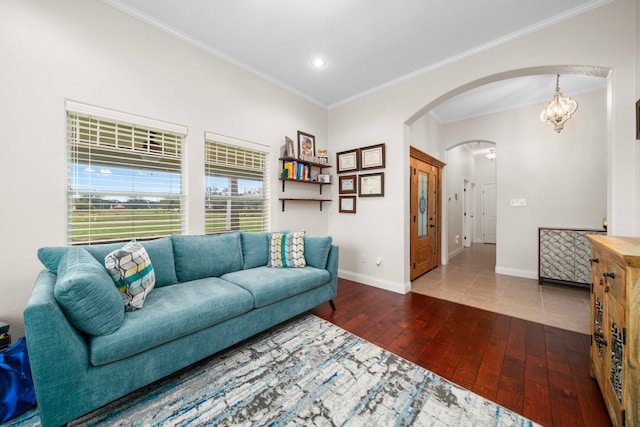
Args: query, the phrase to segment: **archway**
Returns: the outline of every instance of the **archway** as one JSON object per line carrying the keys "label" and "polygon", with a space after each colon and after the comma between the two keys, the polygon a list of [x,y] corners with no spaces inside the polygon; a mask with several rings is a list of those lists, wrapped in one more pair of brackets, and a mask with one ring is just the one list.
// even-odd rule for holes
{"label": "archway", "polygon": [[[608,77],[610,69],[599,67],[565,66],[545,66],[507,71],[487,76],[468,83],[446,93],[421,108],[407,120],[405,129],[411,134],[411,127],[425,117],[434,107],[447,100],[474,88],[502,80],[520,77],[542,74],[576,74],[604,78]],[[461,139],[451,140],[440,140],[434,145],[433,140],[427,148],[417,146],[431,155],[448,163],[447,150],[464,143],[469,142]],[[443,224],[446,235],[454,239],[457,234],[453,229],[455,224],[451,223],[451,216],[446,213],[449,198],[455,199],[455,193],[445,185],[443,197],[444,202]],[[446,255],[451,253],[451,241],[447,237],[442,243],[443,264],[447,262]],[[529,277],[531,270],[522,268],[503,272],[507,274],[518,275],[524,277]],[[484,139],[495,139],[479,134],[470,137]],[[602,115],[602,126],[606,127],[606,117]],[[444,172],[445,179],[450,172],[445,167]],[[414,139],[409,138],[412,145],[417,145]],[[609,174],[602,177],[605,181],[609,179]],[[461,179],[459,186],[465,185]],[[606,104],[604,100],[602,104],[604,109]]]}

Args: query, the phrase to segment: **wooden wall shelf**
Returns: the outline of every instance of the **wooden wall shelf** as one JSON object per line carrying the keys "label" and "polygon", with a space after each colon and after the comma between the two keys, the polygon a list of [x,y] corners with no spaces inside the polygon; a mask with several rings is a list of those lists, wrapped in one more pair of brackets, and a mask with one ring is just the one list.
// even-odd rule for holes
{"label": "wooden wall shelf", "polygon": [[322,203],[325,202],[329,202],[333,200],[329,199],[307,198],[279,198],[282,204],[282,210],[284,213],[285,209],[285,202],[287,201],[308,202],[317,202],[319,203],[320,211],[322,211]]}
{"label": "wooden wall shelf", "polygon": [[[301,164],[308,168],[308,174],[305,170],[305,174],[297,176],[311,176],[311,168],[317,168],[321,175],[323,169],[332,167],[328,164],[315,162],[289,157],[280,157],[279,159],[282,163],[283,171],[285,167],[285,163],[292,162],[296,162],[296,164]],[[285,193],[286,182],[291,182],[303,184],[309,184],[318,186],[320,195],[322,195],[322,189],[323,185],[331,185],[331,183],[322,181],[302,179],[292,178],[285,178],[281,176],[279,179],[282,183],[282,192]],[[293,197],[290,198],[282,197],[278,199],[282,202],[282,210],[284,213],[286,201],[307,202],[315,202],[319,203],[320,211],[322,211],[322,203],[331,201],[331,199],[323,198],[315,198]]]}

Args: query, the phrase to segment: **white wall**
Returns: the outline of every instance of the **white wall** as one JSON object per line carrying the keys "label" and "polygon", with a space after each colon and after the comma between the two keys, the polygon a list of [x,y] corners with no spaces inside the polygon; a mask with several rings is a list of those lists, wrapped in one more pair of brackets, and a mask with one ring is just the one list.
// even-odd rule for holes
{"label": "white wall", "polygon": [[407,132],[410,139],[410,145],[436,158],[443,159],[441,144],[440,134],[442,126],[429,112],[415,121],[411,126],[407,127]]}
{"label": "white wall", "polygon": [[0,270],[4,273],[0,288],[0,319],[10,322],[13,337],[22,336],[22,312],[41,266],[36,257],[38,247],[66,244],[66,132],[65,99],[72,100],[187,126],[189,131],[185,146],[187,233],[196,234],[204,231],[204,132],[209,131],[271,146],[272,229],[306,229],[311,234],[327,234],[330,202],[322,213],[316,204],[289,206],[282,214],[277,199],[280,185],[277,179],[280,168],[276,160],[285,135],[295,138],[298,129],[315,135],[317,147],[328,147],[326,110],[122,13],[96,0],[24,1],[0,2],[0,110],[3,154],[0,158],[0,199],[4,204],[0,230],[3,240],[0,250]]}
{"label": "white wall", "polygon": [[447,255],[450,258],[462,252],[464,245],[463,221],[464,207],[463,201],[464,185],[464,180],[475,182],[475,159],[471,152],[461,144],[445,152],[445,159],[446,165],[444,169],[443,192],[442,202],[443,204],[443,216],[447,222],[446,233],[443,237],[446,241]]}
{"label": "white wall", "polygon": [[[442,131],[442,142],[446,147],[475,138],[496,142],[497,210],[498,222],[497,227],[496,272],[537,279],[537,265],[538,227],[560,227],[599,228],[606,213],[606,91],[598,91],[585,94],[571,95],[579,104],[578,110],[558,135],[551,126],[540,122],[538,116],[544,105],[535,105],[444,125]],[[527,207],[510,207],[510,199],[527,199]],[[457,171],[452,183],[462,181]],[[447,151],[447,155],[461,148],[457,147]]]}
{"label": "white wall", "polygon": [[[331,108],[329,112],[329,140],[334,151],[351,149],[381,141],[387,142],[386,195],[382,199],[358,200],[358,212],[355,216],[331,212],[330,231],[346,248],[341,254],[341,274],[393,290],[409,289],[409,218],[408,147],[412,142],[411,126],[438,102],[463,90],[501,79],[542,71],[552,73],[560,69],[554,66],[571,65],[606,67],[610,69],[606,130],[603,141],[606,145],[606,203],[611,233],[622,235],[640,235],[640,221],[637,192],[640,184],[637,171],[638,147],[634,134],[635,118],[633,109],[637,80],[635,68],[637,54],[635,0],[618,0],[599,8],[452,63],[425,72]],[[501,260],[502,271],[533,272],[530,247]],[[529,197],[521,188],[507,186],[500,191],[508,198],[524,194],[533,204],[518,215],[533,215],[534,209],[547,215],[553,208],[552,204]],[[381,255],[386,263],[384,269],[359,262],[361,255]],[[497,180],[508,184],[511,172],[524,173],[515,162],[498,173]],[[542,147],[531,143],[521,152],[510,153],[516,163]],[[511,240],[512,247],[517,247],[517,242],[531,238],[531,229],[522,234],[498,237]],[[575,225],[574,219],[561,217],[552,222]],[[428,153],[442,160],[442,149]],[[474,135],[471,139],[494,140],[480,135]],[[590,225],[599,225],[593,220],[578,221]],[[499,216],[498,223],[513,228],[509,221],[502,222]],[[570,142],[579,148],[578,140]],[[497,147],[498,153],[502,156],[502,147]],[[545,128],[546,135],[554,130]],[[563,131],[559,140],[567,137]],[[553,152],[555,147],[544,147]],[[511,246],[503,244],[504,251]],[[536,108],[535,119],[540,114]]]}

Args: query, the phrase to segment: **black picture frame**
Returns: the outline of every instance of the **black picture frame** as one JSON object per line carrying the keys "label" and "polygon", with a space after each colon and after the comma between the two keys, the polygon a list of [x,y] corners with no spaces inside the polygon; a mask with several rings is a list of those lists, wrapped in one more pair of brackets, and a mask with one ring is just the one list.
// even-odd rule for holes
{"label": "black picture frame", "polygon": [[297,131],[298,139],[298,158],[311,161],[315,156],[315,136],[301,131]]}

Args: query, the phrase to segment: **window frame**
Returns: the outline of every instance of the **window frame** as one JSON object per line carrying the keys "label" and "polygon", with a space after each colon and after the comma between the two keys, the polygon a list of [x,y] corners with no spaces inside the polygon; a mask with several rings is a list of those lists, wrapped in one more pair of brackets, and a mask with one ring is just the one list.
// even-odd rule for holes
{"label": "window frame", "polygon": [[[185,200],[184,145],[188,133],[186,127],[158,120],[66,100],[67,196],[66,233],[67,244],[75,245],[130,241],[131,239],[146,240],[173,234],[183,234],[186,219]],[[87,209],[88,222],[92,222],[94,217],[103,221],[104,227],[81,226],[74,227],[74,222],[79,220],[74,215],[76,203],[83,193],[90,198],[94,194],[105,201],[114,200],[112,196],[116,195],[127,202],[122,204],[126,208],[116,212],[116,206],[111,204],[107,213],[101,218],[102,211],[95,215],[91,212],[105,209],[95,208],[91,198]],[[122,172],[119,178],[114,178],[92,188],[83,188],[79,178],[81,174],[77,168],[81,165],[88,166],[88,174],[94,173],[93,166],[100,166],[107,162],[114,170]],[[135,172],[150,171],[151,178],[143,178],[151,190],[135,189]],[[178,191],[175,182],[166,183],[161,180],[171,179],[175,173],[179,173]],[[128,139],[120,139],[117,129],[129,130]],[[146,152],[140,149],[140,135],[146,136]],[[101,136],[100,131],[116,129],[110,138]],[[166,192],[158,191],[155,186],[168,185]],[[158,202],[152,212],[148,204]],[[130,183],[120,184],[128,178],[132,178]],[[160,181],[153,179],[153,173],[159,176]],[[81,119],[84,129],[79,125]],[[158,141],[153,139],[158,134]]]}
{"label": "window frame", "polygon": [[[204,145],[204,178],[205,182],[204,203],[204,226],[205,234],[212,234],[233,231],[270,231],[270,178],[269,169],[270,147],[266,145],[206,131]],[[262,204],[261,217],[262,215],[261,227],[258,227],[256,222],[246,221],[243,228],[240,218],[234,219],[234,210],[230,207],[234,201],[244,200],[244,196],[237,195],[213,195],[208,193],[207,181],[211,174],[208,150],[210,144],[217,144],[242,151],[252,152],[262,156],[262,197],[250,197],[251,201],[261,200]],[[207,206],[215,206],[215,200],[227,200],[227,210],[224,227],[211,227],[211,222],[208,218],[210,212]],[[252,173],[240,172],[239,179],[241,174],[249,177]],[[234,165],[230,165],[228,169],[233,169]]]}

